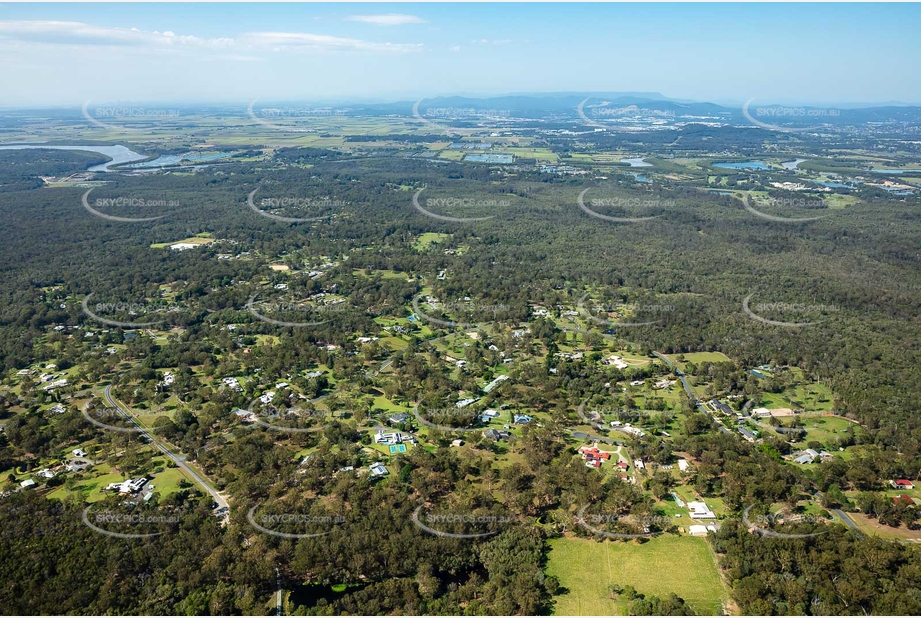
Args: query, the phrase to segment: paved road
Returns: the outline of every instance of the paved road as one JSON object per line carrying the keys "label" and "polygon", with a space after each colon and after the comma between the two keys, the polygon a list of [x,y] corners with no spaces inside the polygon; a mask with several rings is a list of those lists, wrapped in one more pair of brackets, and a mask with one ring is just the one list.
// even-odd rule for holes
{"label": "paved road", "polygon": [[708,416],[721,432],[731,436],[733,432],[729,429],[706,407],[704,403],[697,398],[690,385],[685,374],[669,359],[663,354],[654,351],[653,354],[665,362],[668,367],[678,376],[691,402],[699,410]]}
{"label": "paved road", "polygon": [[[690,399],[705,413],[716,423],[721,431],[727,434],[733,433],[727,428],[704,407],[703,403],[698,400],[694,394],[683,373],[675,365],[672,361],[662,354],[658,352],[652,352],[655,356],[663,360],[669,368],[673,370],[680,379],[686,390]],[[865,537],[848,515],[839,509],[830,509],[835,515],[839,517],[844,524],[853,531],[861,538]],[[821,500],[821,493],[816,493],[817,497]]]}
{"label": "paved road", "polygon": [[[185,462],[186,456],[172,451],[153,435],[130,414],[122,404],[115,399],[111,392],[112,386],[108,384],[102,393],[107,404],[116,409],[139,429],[139,433],[143,435],[191,478],[210,494],[217,506],[214,511],[224,508],[229,509],[229,505],[225,498],[204,477]],[[227,520],[228,514],[223,519]]]}
{"label": "paved road", "polygon": [[845,513],[839,509],[830,509],[833,513],[841,519],[845,525],[849,528],[861,539],[865,538],[864,532],[861,532],[852,519]]}
{"label": "paved road", "polygon": [[282,601],[283,591],[282,587],[282,583],[279,570],[277,567],[275,568],[276,574],[277,593],[276,602],[276,616],[283,616]]}

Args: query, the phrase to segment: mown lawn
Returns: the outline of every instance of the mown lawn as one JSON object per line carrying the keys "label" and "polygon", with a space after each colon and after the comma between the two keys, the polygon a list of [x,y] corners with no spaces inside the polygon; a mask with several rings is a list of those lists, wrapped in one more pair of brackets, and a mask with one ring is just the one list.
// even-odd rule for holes
{"label": "mown lawn", "polygon": [[568,588],[568,593],[555,597],[554,615],[626,615],[627,601],[612,599],[608,588],[610,584],[630,585],[646,596],[662,596],[672,592],[684,599],[700,614],[719,614],[723,601],[728,600],[728,592],[718,573],[714,557],[706,539],[687,536],[663,535],[640,545],[636,542],[606,541],[600,542],[588,539],[560,538],[549,541],[551,548],[546,573],[558,578],[562,587]]}

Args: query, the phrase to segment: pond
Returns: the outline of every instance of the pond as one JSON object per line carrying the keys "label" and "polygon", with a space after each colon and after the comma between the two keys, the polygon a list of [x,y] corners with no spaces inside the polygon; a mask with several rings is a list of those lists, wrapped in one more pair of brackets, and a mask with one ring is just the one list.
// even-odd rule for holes
{"label": "pond", "polygon": [[758,170],[769,170],[770,168],[762,161],[743,161],[745,162],[723,163],[716,163],[712,165],[715,167],[725,169],[735,169],[739,170],[743,169]]}

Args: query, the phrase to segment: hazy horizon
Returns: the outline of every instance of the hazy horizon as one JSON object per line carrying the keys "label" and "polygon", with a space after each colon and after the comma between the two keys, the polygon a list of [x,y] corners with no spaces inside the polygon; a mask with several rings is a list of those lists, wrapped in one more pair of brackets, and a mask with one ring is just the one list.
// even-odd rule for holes
{"label": "hazy horizon", "polygon": [[739,105],[752,98],[778,104],[818,105],[921,104],[921,84],[909,78],[921,57],[921,45],[914,34],[921,30],[921,8],[903,4],[794,5],[470,4],[111,4],[1,4],[0,49],[7,60],[0,69],[0,79],[8,86],[0,99],[1,108],[71,107],[93,102],[131,101],[212,104],[248,102],[255,99],[281,101],[411,101],[443,95],[478,96],[556,92],[656,92],[673,99]]}

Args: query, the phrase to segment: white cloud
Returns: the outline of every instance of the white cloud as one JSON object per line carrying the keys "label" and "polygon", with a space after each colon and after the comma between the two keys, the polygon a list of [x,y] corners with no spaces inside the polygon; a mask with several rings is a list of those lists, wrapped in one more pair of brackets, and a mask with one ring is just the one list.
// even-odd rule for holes
{"label": "white cloud", "polygon": [[426,23],[425,20],[413,15],[392,13],[390,14],[368,15],[354,15],[347,18],[348,21],[354,21],[372,24],[382,26],[395,26],[409,24],[419,24]]}
{"label": "white cloud", "polygon": [[207,39],[193,36],[177,36],[173,31],[157,32],[145,32],[132,28],[107,28],[79,22],[53,21],[0,21],[0,40],[10,40],[43,44],[68,45],[156,47],[194,46],[217,47],[231,45],[234,39],[226,38]]}
{"label": "white cloud", "polygon": [[421,50],[422,44],[383,43],[319,34],[295,32],[254,32],[241,34],[236,38],[204,38],[188,35],[177,35],[174,31],[146,32],[133,28],[111,28],[76,22],[50,21],[0,21],[0,42],[6,41],[44,45],[132,47],[146,49],[227,51],[227,60],[255,60],[248,53],[277,50],[282,48],[327,51],[405,52]]}
{"label": "white cloud", "polygon": [[277,49],[282,47],[293,48],[301,48],[332,51],[346,51],[351,50],[370,51],[399,52],[416,51],[422,48],[422,44],[377,43],[356,39],[305,33],[275,32],[255,32],[244,35],[243,40],[254,46],[267,46]]}
{"label": "white cloud", "polygon": [[509,39],[499,39],[495,40],[481,39],[470,40],[471,44],[494,45],[506,45],[514,43],[514,41]]}

